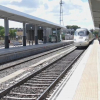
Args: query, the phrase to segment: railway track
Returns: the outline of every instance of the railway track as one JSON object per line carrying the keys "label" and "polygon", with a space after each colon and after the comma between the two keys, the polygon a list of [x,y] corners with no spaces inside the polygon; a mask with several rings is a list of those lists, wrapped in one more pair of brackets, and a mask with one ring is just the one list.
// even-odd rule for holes
{"label": "railway track", "polygon": [[[58,59],[63,56],[67,54],[75,49],[75,47],[71,46],[73,47],[65,48],[62,50],[61,51],[59,50],[51,54],[50,54],[43,56],[40,57],[34,60],[32,60],[28,62],[27,61],[23,63],[18,65],[18,63],[16,66],[12,66],[10,69],[9,67],[5,69],[6,70],[1,70],[0,73],[0,91],[2,91],[16,83],[21,80],[27,76],[28,76],[35,72],[43,67],[48,65],[53,62],[57,59]],[[9,66],[9,64],[7,65]]]}
{"label": "railway track", "polygon": [[84,51],[85,50],[74,50],[74,51],[65,56],[60,58],[56,61],[55,61],[49,65],[48,64],[39,70],[35,72],[26,78],[22,80],[14,85],[8,88],[0,93],[1,100],[43,100],[47,97],[46,96],[49,92],[55,85],[71,67],[73,64]]}
{"label": "railway track", "polygon": [[63,50],[67,48],[71,48],[69,47],[73,46],[73,44],[71,44],[69,45],[55,49],[48,51],[46,51],[46,52],[35,55],[21,59],[17,60],[18,61],[13,61],[5,64],[1,64],[0,67],[0,71],[2,71],[15,66],[18,65],[23,64],[23,63],[31,61],[37,59],[46,55],[47,55],[51,56],[48,54],[51,54],[55,52],[57,52],[57,53],[62,51]]}
{"label": "railway track", "polygon": [[[70,48],[72,48],[70,46],[66,48],[67,47],[65,47],[54,50],[41,54],[39,54],[36,58],[36,55],[34,59],[34,56],[33,56],[20,60],[13,62],[15,63],[11,62],[13,63],[8,63],[4,65],[3,64],[3,68],[1,64],[0,69],[0,78],[2,78],[14,72],[15,72],[20,69],[25,68],[32,65],[37,63],[38,66],[39,61],[43,60],[44,58],[45,60],[41,62],[40,61],[41,65],[44,61],[45,64],[45,61],[49,60],[46,58],[49,58],[54,55],[56,54],[60,54],[58,53],[65,51]],[[52,58],[54,58],[53,56]]]}

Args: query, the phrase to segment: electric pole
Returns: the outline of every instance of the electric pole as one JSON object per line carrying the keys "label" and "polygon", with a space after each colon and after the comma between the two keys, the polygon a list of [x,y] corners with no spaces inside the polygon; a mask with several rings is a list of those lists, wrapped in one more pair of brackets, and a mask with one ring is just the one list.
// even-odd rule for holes
{"label": "electric pole", "polygon": [[60,0],[60,25],[62,25],[63,24],[64,26],[63,20],[63,4],[62,0]]}

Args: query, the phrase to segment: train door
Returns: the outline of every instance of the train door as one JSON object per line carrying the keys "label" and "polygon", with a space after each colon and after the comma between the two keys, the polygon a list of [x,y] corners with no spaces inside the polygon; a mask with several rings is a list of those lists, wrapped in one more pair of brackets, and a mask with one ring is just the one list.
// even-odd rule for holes
{"label": "train door", "polygon": [[38,30],[38,40],[44,41],[43,40],[43,30]]}
{"label": "train door", "polygon": [[28,30],[27,35],[27,40],[29,44],[29,45],[33,45],[34,39],[34,30]]}

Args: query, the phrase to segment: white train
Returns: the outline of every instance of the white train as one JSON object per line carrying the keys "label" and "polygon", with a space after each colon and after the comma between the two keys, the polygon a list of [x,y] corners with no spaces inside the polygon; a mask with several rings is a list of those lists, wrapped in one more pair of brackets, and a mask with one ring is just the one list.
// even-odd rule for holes
{"label": "white train", "polygon": [[74,34],[74,45],[77,47],[81,47],[88,46],[90,42],[94,39],[94,36],[91,32],[84,28],[79,28],[81,29],[77,29]]}

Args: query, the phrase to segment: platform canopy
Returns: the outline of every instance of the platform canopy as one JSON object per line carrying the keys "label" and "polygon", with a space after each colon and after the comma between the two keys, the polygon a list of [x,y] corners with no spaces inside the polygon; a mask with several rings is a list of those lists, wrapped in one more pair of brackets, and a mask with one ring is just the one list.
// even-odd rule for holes
{"label": "platform canopy", "polygon": [[8,18],[10,20],[21,22],[30,23],[36,25],[36,24],[42,26],[44,26],[52,28],[64,28],[64,26],[57,24],[54,23],[40,18],[32,16],[32,15],[27,14],[14,10],[0,5],[0,18]]}
{"label": "platform canopy", "polygon": [[98,28],[100,23],[100,0],[89,0],[90,9],[91,11],[92,17],[94,24],[95,27]]}

